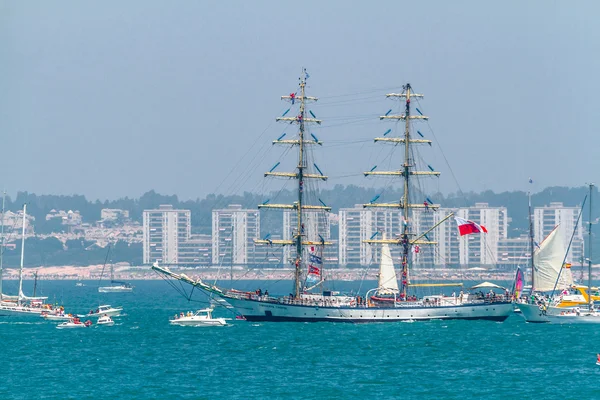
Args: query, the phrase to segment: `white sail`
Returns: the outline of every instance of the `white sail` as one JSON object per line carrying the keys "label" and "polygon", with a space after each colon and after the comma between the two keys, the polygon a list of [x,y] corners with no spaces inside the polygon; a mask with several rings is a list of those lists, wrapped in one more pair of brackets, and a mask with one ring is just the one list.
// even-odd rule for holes
{"label": "white sail", "polygon": [[380,294],[385,294],[387,295],[399,293],[399,289],[397,279],[393,262],[389,246],[387,243],[383,243],[381,251],[378,287],[377,292]]}
{"label": "white sail", "polygon": [[[555,288],[562,289],[568,287],[573,284],[573,278],[570,269],[562,268],[566,250],[558,227],[555,227],[553,231],[548,235],[534,252],[534,266],[533,277],[535,286],[534,290],[541,291],[549,291]],[[560,273],[560,278],[557,284],[557,279]]]}

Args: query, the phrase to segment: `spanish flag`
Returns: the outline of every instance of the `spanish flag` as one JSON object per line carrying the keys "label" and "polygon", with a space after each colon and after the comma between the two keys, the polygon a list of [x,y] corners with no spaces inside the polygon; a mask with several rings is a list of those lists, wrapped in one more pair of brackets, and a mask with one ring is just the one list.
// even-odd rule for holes
{"label": "spanish flag", "polygon": [[571,263],[566,263],[562,266],[567,269],[571,268],[572,263],[571,265]]}

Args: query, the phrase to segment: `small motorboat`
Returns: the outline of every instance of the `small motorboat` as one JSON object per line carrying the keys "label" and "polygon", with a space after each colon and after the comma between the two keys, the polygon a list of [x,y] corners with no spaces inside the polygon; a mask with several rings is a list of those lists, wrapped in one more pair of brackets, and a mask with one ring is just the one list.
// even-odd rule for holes
{"label": "small motorboat", "polygon": [[121,307],[113,307],[109,305],[101,305],[95,310],[90,310],[89,314],[84,315],[80,315],[80,317],[100,317],[104,315],[107,315],[111,317],[117,316],[121,316],[120,315],[123,310],[124,309]]}
{"label": "small motorboat", "polygon": [[81,322],[79,318],[76,317],[71,319],[56,326],[57,329],[78,328],[83,328],[88,327],[92,325],[92,321],[88,320],[84,322]]}
{"label": "small motorboat", "polygon": [[104,315],[98,319],[97,324],[98,325],[103,325],[110,326],[114,325],[114,320],[111,319],[110,316],[106,315]]}
{"label": "small motorboat", "polygon": [[44,318],[45,320],[52,321],[68,321],[74,318],[75,317],[71,314],[58,313],[50,312],[45,312],[45,311],[40,314],[40,317]]}
{"label": "small motorboat", "polygon": [[170,325],[193,326],[222,326],[226,325],[226,318],[212,318],[212,311],[211,307],[206,309],[199,310],[194,313],[190,312],[186,314],[182,313],[170,320]]}

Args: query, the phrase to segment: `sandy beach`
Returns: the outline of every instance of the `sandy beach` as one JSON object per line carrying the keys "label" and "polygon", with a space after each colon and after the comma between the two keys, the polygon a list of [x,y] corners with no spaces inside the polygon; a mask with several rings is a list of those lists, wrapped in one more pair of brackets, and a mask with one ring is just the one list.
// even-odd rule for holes
{"label": "sandy beach", "polygon": [[[60,266],[29,268],[23,269],[24,279],[33,279],[35,271],[38,275],[38,279],[51,280],[90,280],[109,279],[109,272],[106,268],[102,274],[103,265],[91,265],[89,266]],[[424,269],[413,272],[411,276],[413,281],[437,280],[452,281],[466,280],[473,281],[508,281],[514,279],[514,274],[510,272],[457,270],[453,269],[435,269],[428,270]],[[280,268],[248,269],[239,267],[232,271],[234,280],[281,280],[292,279],[294,270]],[[378,268],[337,268],[326,271],[329,279],[342,281],[371,280],[377,280]],[[115,279],[124,280],[151,280],[162,279],[160,275],[147,266],[134,267],[128,266],[115,267]],[[215,279],[229,279],[230,270],[226,268],[191,268],[185,269],[171,268],[172,272],[183,273],[192,278],[208,280]],[[18,269],[11,268],[4,270],[4,279],[18,279]]]}

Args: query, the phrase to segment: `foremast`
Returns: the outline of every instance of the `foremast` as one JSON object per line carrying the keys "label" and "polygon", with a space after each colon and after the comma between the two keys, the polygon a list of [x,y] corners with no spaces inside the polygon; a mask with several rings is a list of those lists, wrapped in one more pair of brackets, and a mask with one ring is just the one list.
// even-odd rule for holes
{"label": "foremast", "polygon": [[397,203],[375,203],[363,204],[364,208],[371,207],[398,208],[402,210],[403,220],[402,232],[399,239],[374,239],[366,240],[365,243],[382,243],[397,244],[402,246],[401,260],[402,264],[402,274],[400,292],[400,299],[404,301],[407,297],[407,290],[410,283],[409,276],[409,258],[412,245],[419,245],[436,244],[436,241],[422,240],[423,236],[427,239],[426,234],[451,216],[445,218],[428,231],[418,236],[411,232],[411,209],[430,209],[434,210],[440,207],[439,204],[430,204],[427,200],[422,203],[410,203],[410,179],[414,176],[439,176],[440,172],[432,171],[418,171],[411,155],[412,146],[418,144],[431,144],[431,140],[424,139],[414,139],[411,135],[411,120],[428,120],[428,116],[424,116],[417,108],[419,115],[411,115],[411,98],[423,98],[422,94],[413,93],[411,84],[407,83],[403,88],[403,93],[387,93],[386,98],[397,99],[405,99],[404,114],[390,115],[391,109],[386,115],[380,116],[380,120],[392,120],[405,122],[403,137],[386,137],[390,130],[385,133],[383,137],[376,137],[373,141],[388,143],[396,145],[404,145],[404,159],[400,169],[395,171],[375,171],[376,167],[363,174],[367,176],[373,175],[386,176],[397,176],[403,178],[403,195]]}
{"label": "foremast", "polygon": [[292,204],[268,204],[268,200],[257,207],[262,208],[269,208],[295,210],[297,215],[297,225],[292,240],[255,240],[255,244],[267,244],[294,245],[296,251],[294,263],[295,267],[294,276],[294,294],[297,299],[301,292],[301,279],[303,260],[303,245],[325,245],[331,243],[323,241],[317,242],[305,240],[303,216],[303,210],[319,210],[330,211],[331,207],[324,205],[310,205],[304,203],[304,183],[306,179],[318,179],[326,181],[328,177],[322,174],[319,168],[315,165],[317,173],[308,173],[305,151],[305,146],[316,145],[323,145],[313,134],[310,139],[306,138],[308,124],[321,124],[321,120],[317,119],[312,112],[308,111],[312,117],[307,116],[306,104],[318,101],[317,97],[306,96],[306,81],[309,76],[304,68],[299,81],[299,91],[281,97],[282,100],[290,102],[293,106],[297,101],[299,105],[298,116],[286,117],[291,108],[275,120],[279,122],[284,122],[298,125],[298,139],[283,139],[285,134],[281,135],[278,139],[273,141],[273,145],[285,145],[298,146],[298,162],[295,172],[274,172],[279,162],[263,176],[283,177],[297,180],[297,201]]}

